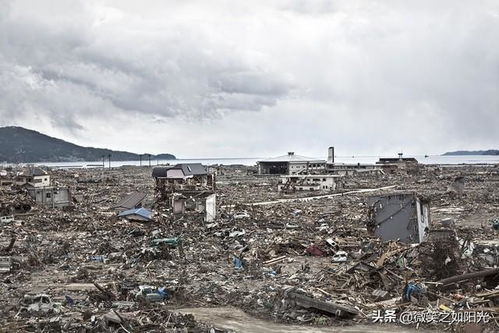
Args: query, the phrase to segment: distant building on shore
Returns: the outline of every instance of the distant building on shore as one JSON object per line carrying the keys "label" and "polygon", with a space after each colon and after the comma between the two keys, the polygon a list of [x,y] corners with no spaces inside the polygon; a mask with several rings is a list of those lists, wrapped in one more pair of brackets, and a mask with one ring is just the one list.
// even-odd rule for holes
{"label": "distant building on shore", "polygon": [[299,174],[320,173],[324,172],[326,161],[318,159],[297,155],[293,152],[288,152],[288,154],[272,158],[265,160],[257,161],[258,171],[259,175],[267,175],[271,174],[276,175],[288,175]]}

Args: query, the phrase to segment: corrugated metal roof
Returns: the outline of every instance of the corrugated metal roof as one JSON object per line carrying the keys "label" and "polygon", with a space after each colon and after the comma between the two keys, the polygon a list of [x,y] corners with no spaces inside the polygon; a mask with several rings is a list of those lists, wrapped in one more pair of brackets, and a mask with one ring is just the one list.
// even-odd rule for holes
{"label": "corrugated metal roof", "polygon": [[182,170],[184,176],[201,175],[207,175],[207,168],[200,163],[184,163],[182,164],[178,164],[174,166],[158,167],[153,168],[152,175],[153,178],[162,178],[167,177],[167,171],[173,169]]}
{"label": "corrugated metal roof", "polygon": [[174,167],[180,167],[183,171],[184,175],[188,176],[189,175],[203,175],[207,174],[207,172],[206,167],[199,163],[192,163],[190,164],[178,164]]}
{"label": "corrugated metal roof", "polygon": [[131,215],[136,215],[148,220],[151,220],[152,215],[152,211],[149,210],[145,208],[137,208],[139,209],[134,209],[128,210],[121,212],[118,216],[122,217],[133,216]]}
{"label": "corrugated metal roof", "polygon": [[146,195],[145,193],[139,192],[132,192],[120,200],[113,208],[133,209],[134,208],[138,205],[145,199]]}

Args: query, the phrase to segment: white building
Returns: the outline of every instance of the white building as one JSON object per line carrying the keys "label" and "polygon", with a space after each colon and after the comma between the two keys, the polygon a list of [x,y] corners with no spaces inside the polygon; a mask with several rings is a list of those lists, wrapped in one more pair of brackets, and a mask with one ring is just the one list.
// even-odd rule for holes
{"label": "white building", "polygon": [[38,167],[28,169],[21,174],[16,177],[16,185],[28,185],[32,187],[38,188],[50,186],[50,175],[44,170]]}
{"label": "white building", "polygon": [[297,155],[292,152],[290,152],[286,155],[259,161],[257,162],[259,174],[264,174],[291,175],[295,174],[318,173],[323,173],[326,161],[318,159]]}
{"label": "white building", "polygon": [[337,187],[338,179],[342,177],[338,175],[322,174],[311,174],[307,175],[284,175],[280,177],[280,182],[278,185],[278,192],[297,191],[335,191]]}

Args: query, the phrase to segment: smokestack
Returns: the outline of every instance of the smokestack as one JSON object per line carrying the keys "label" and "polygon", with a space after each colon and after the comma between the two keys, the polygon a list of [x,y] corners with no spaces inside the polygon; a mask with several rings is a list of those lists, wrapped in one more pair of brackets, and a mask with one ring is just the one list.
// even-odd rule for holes
{"label": "smokestack", "polygon": [[334,164],[334,147],[329,147],[328,150],[328,156],[327,163],[330,164]]}

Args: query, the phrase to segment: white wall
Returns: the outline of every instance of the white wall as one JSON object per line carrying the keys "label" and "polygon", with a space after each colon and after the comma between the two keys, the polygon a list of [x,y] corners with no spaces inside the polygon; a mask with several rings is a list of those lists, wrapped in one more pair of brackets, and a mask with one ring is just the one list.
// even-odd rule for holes
{"label": "white wall", "polygon": [[205,210],[206,208],[206,214],[205,221],[208,222],[212,222],[215,220],[216,216],[216,194],[209,195],[211,196],[206,197],[206,205]]}
{"label": "white wall", "polygon": [[30,184],[35,187],[45,187],[50,186],[50,175],[44,175],[40,176],[35,176],[33,177],[33,181],[28,184]]}

